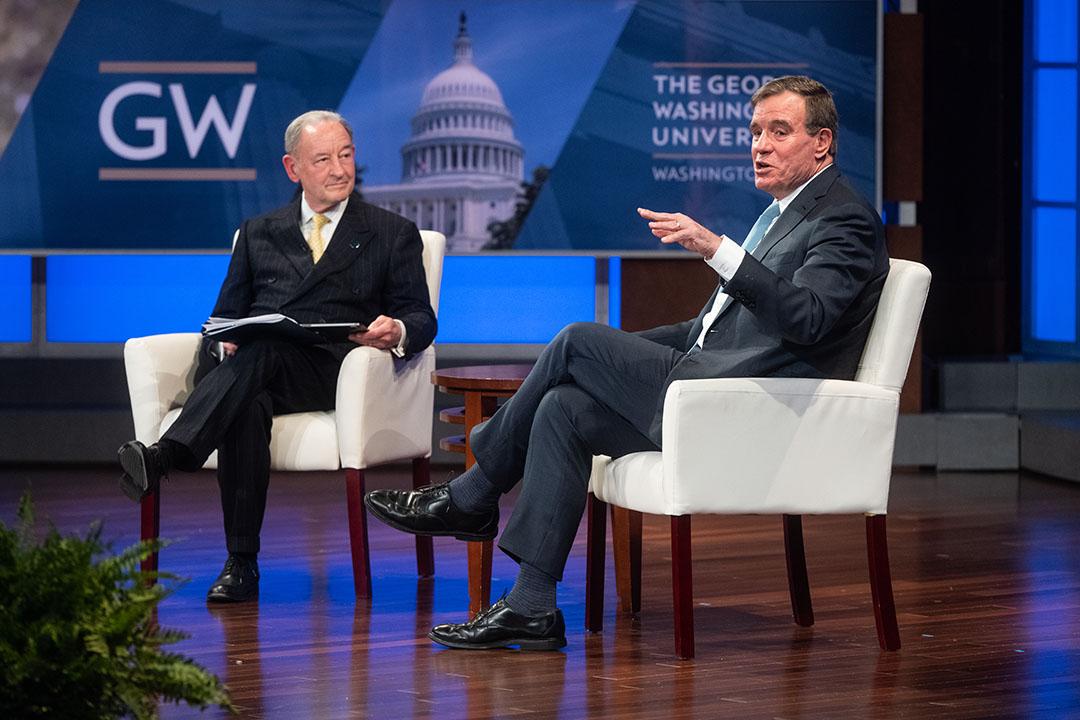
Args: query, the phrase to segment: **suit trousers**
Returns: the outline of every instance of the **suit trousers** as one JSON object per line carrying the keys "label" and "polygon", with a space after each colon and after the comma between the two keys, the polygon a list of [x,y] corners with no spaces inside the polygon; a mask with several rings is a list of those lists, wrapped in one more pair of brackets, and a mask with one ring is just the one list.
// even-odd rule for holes
{"label": "suit trousers", "polygon": [[270,469],[270,441],[272,418],[277,414],[333,409],[335,402],[336,387],[341,358],[323,347],[259,339],[243,345],[236,352],[219,363],[208,351],[209,343],[203,343],[194,388],[176,422],[167,430],[161,439],[181,444],[188,452],[179,452],[173,460],[179,469],[193,471],[201,467],[214,449],[218,449],[218,478],[228,552],[259,552],[259,537],[265,511]]}
{"label": "suit trousers", "polygon": [[616,457],[633,452],[659,449],[647,434],[667,375],[684,354],[670,347],[597,323],[575,323],[562,330],[541,354],[522,386],[489,420],[476,426],[469,437],[476,461],[490,482],[504,494],[521,481],[521,492],[511,516],[500,537],[499,548],[519,562],[525,561],[560,580],[586,504],[593,455],[604,454]]}

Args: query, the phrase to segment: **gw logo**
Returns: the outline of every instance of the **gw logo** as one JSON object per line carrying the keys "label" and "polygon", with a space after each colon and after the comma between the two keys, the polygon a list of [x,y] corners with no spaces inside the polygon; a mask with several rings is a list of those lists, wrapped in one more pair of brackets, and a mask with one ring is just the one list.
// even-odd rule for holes
{"label": "gw logo", "polygon": [[[212,94],[195,124],[182,84],[170,83],[168,88],[189,156],[194,159],[201,148],[211,125],[213,125],[230,159],[235,157],[256,89],[253,83],[244,84],[232,122],[227,120],[216,97]],[[126,98],[137,95],[161,98],[163,86],[155,82],[138,81],[126,83],[112,90],[106,97],[99,111],[98,124],[102,140],[113,153],[125,159],[138,161],[159,158],[167,153],[166,131],[167,121],[163,116],[140,116],[135,119],[135,130],[151,132],[150,145],[136,146],[123,141],[115,131],[114,116],[118,105]]]}

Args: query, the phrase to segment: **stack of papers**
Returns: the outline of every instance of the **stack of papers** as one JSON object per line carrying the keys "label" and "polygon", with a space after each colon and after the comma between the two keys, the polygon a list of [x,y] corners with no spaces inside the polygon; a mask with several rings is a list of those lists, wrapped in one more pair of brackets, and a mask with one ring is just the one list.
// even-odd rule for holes
{"label": "stack of papers", "polygon": [[238,319],[230,318],[210,317],[202,328],[203,335],[219,340],[239,344],[257,338],[272,338],[302,343],[346,342],[350,334],[366,332],[367,327],[363,323],[357,322],[325,323],[312,323],[302,324],[285,315],[275,313]]}

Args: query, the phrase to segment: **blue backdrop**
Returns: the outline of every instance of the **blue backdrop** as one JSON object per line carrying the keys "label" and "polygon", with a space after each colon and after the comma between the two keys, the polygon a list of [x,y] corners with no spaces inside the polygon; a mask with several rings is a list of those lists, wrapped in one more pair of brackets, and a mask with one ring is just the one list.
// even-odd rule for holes
{"label": "blue backdrop", "polygon": [[514,246],[518,249],[592,251],[663,250],[633,211],[637,206],[684,210],[718,231],[741,237],[768,200],[753,187],[749,156],[749,94],[771,77],[794,73],[814,75],[835,92],[841,113],[839,165],[870,198],[876,198],[877,1],[869,0],[702,2],[536,0],[492,1],[378,0],[81,0],[0,162],[0,249],[225,249],[242,219],[284,204],[293,190],[280,165],[283,129],[291,118],[310,108],[339,108],[357,127],[358,159],[369,185],[399,181],[401,147],[410,137],[410,123],[425,83],[448,66],[459,13],[467,9],[477,64],[501,89],[525,153],[525,178],[540,164],[552,171]]}

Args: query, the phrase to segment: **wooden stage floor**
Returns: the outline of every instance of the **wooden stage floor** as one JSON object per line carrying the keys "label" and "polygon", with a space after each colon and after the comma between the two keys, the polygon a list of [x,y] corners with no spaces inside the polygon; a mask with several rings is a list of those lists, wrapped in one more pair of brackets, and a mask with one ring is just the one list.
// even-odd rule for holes
{"label": "wooden stage floor", "polygon": [[[792,623],[779,517],[702,517],[693,519],[697,658],[683,663],[674,659],[667,519],[645,518],[643,610],[634,619],[618,611],[609,552],[604,633],[584,633],[584,529],[579,535],[558,595],[568,626],[568,648],[554,653],[443,650],[425,638],[431,624],[464,619],[467,607],[464,545],[453,540],[436,540],[436,578],[416,579],[412,538],[372,522],[374,600],[357,603],[353,593],[345,518],[343,474],[275,474],[263,537],[261,598],[255,603],[208,607],[203,595],[225,559],[214,477],[206,472],[177,476],[163,490],[162,535],[176,542],[162,554],[162,569],[193,579],[161,605],[159,620],[193,636],[175,647],[225,679],[244,718],[779,718],[1055,718],[1080,716],[1080,486],[1021,473],[895,473],[887,528],[903,648],[887,654],[877,646],[867,575],[863,518],[855,515],[803,519],[816,625],[802,629]],[[120,495],[114,468],[0,468],[0,521],[11,526],[19,493],[30,483],[39,515],[64,531],[84,533],[91,520],[105,519],[105,535],[122,548],[137,538],[137,507]],[[368,488],[406,485],[404,468],[370,472]],[[517,566],[496,552],[494,594],[512,584]],[[168,705],[161,708],[162,718],[219,717],[225,714]],[[440,481],[449,471],[439,467],[432,476]]]}

